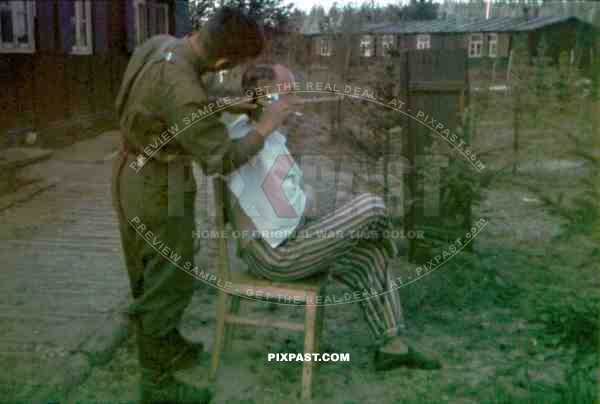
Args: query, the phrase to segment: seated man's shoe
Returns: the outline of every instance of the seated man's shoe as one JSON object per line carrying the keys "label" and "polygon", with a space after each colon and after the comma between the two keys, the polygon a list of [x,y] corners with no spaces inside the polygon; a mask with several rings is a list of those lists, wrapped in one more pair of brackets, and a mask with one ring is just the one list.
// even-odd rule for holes
{"label": "seated man's shoe", "polygon": [[382,371],[391,370],[400,367],[404,367],[416,369],[432,370],[439,369],[443,366],[436,358],[431,358],[407,345],[398,337],[394,337],[384,346],[375,352],[374,359],[374,366],[376,371]]}
{"label": "seated man's shoe", "polygon": [[209,388],[196,387],[177,380],[171,375],[165,376],[162,374],[157,374],[155,371],[143,369],[140,387],[140,404],[206,404],[210,403],[214,394]]}
{"label": "seated man's shoe", "polygon": [[166,335],[162,337],[152,337],[144,335],[139,328],[137,338],[138,342],[139,360],[141,367],[167,373],[168,372],[190,368],[196,366],[199,360],[199,356],[203,350],[203,344],[200,342],[196,343],[188,341],[181,335],[177,329],[174,329]]}

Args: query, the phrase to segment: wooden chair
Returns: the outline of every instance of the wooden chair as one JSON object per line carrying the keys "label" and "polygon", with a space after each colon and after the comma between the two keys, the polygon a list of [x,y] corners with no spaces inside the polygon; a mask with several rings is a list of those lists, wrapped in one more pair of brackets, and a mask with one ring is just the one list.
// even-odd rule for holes
{"label": "wooden chair", "polygon": [[[231,282],[231,290],[238,295],[219,289],[218,296],[215,339],[214,339],[210,377],[213,381],[217,375],[220,359],[221,349],[224,343],[226,349],[230,349],[234,325],[238,325],[277,328],[304,332],[304,353],[317,353],[319,348],[319,340],[323,324],[323,305],[307,304],[307,301],[317,302],[317,297],[322,291],[325,284],[322,278],[317,278],[286,283],[274,282],[254,275],[248,271],[235,271],[235,265],[237,258],[235,253],[229,246],[228,239],[218,238],[218,275],[223,282]],[[262,300],[276,300],[263,298],[267,293],[274,297],[283,295],[291,298],[292,302],[303,304],[305,308],[305,319],[303,324],[284,320],[276,321],[267,318],[251,319],[239,314],[241,295],[248,290],[255,291],[259,290],[263,292]],[[220,232],[226,229],[227,224],[231,224],[227,207],[224,197],[224,181],[219,176],[213,180],[213,188],[215,204],[215,213],[216,230]],[[312,393],[311,389],[314,361],[303,361],[301,399],[310,400]]]}

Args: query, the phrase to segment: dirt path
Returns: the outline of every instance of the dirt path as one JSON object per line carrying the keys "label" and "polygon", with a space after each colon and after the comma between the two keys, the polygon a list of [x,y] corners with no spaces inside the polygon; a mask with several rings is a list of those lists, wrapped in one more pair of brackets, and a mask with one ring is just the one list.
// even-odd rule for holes
{"label": "dirt path", "polygon": [[58,177],[59,181],[56,186],[0,213],[0,254],[3,264],[0,276],[0,358],[4,371],[0,373],[0,395],[2,402],[37,402],[89,374],[91,366],[84,344],[101,328],[109,327],[110,320],[126,301],[128,289],[120,255],[120,243],[110,199],[110,162],[103,159],[114,150],[110,134],[57,151],[51,160],[26,168],[26,174],[33,177]]}

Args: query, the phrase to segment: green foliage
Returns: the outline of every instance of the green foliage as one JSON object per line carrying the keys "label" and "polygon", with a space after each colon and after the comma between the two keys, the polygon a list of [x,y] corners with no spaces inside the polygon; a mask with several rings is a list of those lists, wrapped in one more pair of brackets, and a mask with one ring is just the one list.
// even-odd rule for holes
{"label": "green foliage", "polygon": [[[451,258],[440,267],[419,281],[415,286],[402,289],[403,306],[407,312],[433,312],[444,309],[457,310],[474,310],[481,311],[495,307],[501,307],[512,308],[519,299],[515,298],[523,293],[519,285],[501,277],[497,270],[496,255],[493,260],[481,253],[470,253],[463,250]],[[439,253],[448,247],[443,245],[441,249],[434,249],[431,254],[431,259]]]}
{"label": "green foliage", "polygon": [[560,238],[567,240],[576,235],[590,235],[598,219],[597,207],[598,193],[592,180],[598,172],[599,157],[594,151],[594,133],[593,122],[595,91],[594,87],[578,68],[570,63],[570,57],[565,53],[561,54],[558,59],[548,57],[547,44],[542,41],[538,51],[538,56],[530,60],[519,41],[515,47],[511,102],[513,103],[513,137],[518,130],[520,134],[517,140],[518,149],[515,153],[514,159],[531,165],[531,161],[548,165],[560,163],[580,164],[580,172],[562,181],[569,181],[569,188],[562,191],[554,186],[556,181],[545,182],[538,174],[528,174],[522,173],[512,178],[511,182],[533,194],[543,203],[543,208],[552,215],[561,219],[563,230]]}
{"label": "green foliage", "polygon": [[591,234],[598,219],[598,213],[596,210],[596,205],[597,201],[591,189],[587,189],[580,194],[575,196],[572,201],[571,207],[567,208],[563,208],[560,200],[555,203],[549,202],[545,198],[547,209],[552,213],[560,216],[566,220],[563,225],[563,231],[558,238],[566,241],[571,239],[576,235],[582,234],[587,235]]}
{"label": "green foliage", "polygon": [[487,399],[479,401],[482,404],[585,404],[591,404],[596,403],[597,394],[595,383],[588,377],[578,372],[569,376],[567,385],[557,386],[555,390],[541,389],[542,388],[530,385],[526,395],[518,397],[499,387],[493,395]]}
{"label": "green foliage", "polygon": [[[481,201],[485,187],[490,183],[487,172],[481,173],[474,169],[470,162],[460,156],[450,159],[449,166],[445,168],[439,178],[440,199],[439,203],[440,209],[439,217],[429,221],[426,226],[419,226],[419,230],[424,230],[429,244],[443,248],[458,238],[463,237],[471,229],[472,221],[472,211],[476,210]],[[475,109],[467,108],[463,114],[461,123],[455,133],[469,144],[474,136],[476,118]],[[434,137],[429,153],[433,155],[449,153],[445,151],[448,146],[439,137]],[[429,178],[436,174],[437,168],[427,165],[423,170],[423,184],[433,184],[434,178]],[[466,250],[472,250],[472,242]],[[487,179],[482,181],[482,176]]]}
{"label": "green foliage", "polygon": [[409,4],[404,6],[401,10],[401,18],[404,20],[432,20],[437,18],[438,4],[433,2],[432,0],[411,0]]}
{"label": "green foliage", "polygon": [[598,338],[600,336],[597,315],[600,308],[600,299],[596,298],[587,299],[575,298],[568,304],[562,301],[558,304],[554,304],[542,307],[537,311],[538,321],[546,326],[544,332],[540,335],[546,343],[576,348],[578,355],[594,354],[597,350]]}

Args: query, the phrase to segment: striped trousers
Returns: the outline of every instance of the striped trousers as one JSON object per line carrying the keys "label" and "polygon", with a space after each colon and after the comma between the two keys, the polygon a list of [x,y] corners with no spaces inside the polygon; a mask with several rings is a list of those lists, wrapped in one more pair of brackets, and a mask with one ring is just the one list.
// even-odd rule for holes
{"label": "striped trousers", "polygon": [[[368,291],[370,297],[357,299],[371,331],[377,343],[381,343],[388,337],[398,335],[405,327],[398,290],[389,290],[393,280],[388,267],[389,262],[398,253],[394,242],[388,238],[381,237],[388,224],[383,199],[370,194],[362,194],[355,197],[339,209],[313,222],[307,222],[299,228],[295,237],[291,237],[283,244],[274,249],[262,239],[251,240],[242,251],[241,255],[251,271],[260,276],[276,281],[292,281],[323,273],[327,273],[334,279],[356,292]],[[379,237],[360,237],[365,234],[379,234]]]}

